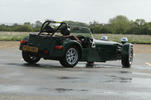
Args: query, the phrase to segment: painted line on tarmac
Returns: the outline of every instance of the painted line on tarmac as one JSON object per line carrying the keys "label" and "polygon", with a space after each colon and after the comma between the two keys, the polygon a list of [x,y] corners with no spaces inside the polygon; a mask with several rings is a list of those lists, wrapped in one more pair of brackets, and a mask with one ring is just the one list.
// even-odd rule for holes
{"label": "painted line on tarmac", "polygon": [[147,65],[150,66],[151,66],[151,63],[146,62]]}
{"label": "painted line on tarmac", "polygon": [[23,62],[24,60],[22,57],[21,61]]}

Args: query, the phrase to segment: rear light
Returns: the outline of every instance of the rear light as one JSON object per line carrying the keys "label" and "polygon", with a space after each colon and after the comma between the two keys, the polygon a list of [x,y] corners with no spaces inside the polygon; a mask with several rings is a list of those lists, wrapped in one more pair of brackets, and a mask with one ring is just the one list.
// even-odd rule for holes
{"label": "rear light", "polygon": [[49,53],[48,50],[44,50],[43,54],[44,53],[46,55]]}
{"label": "rear light", "polygon": [[55,46],[56,49],[61,50],[63,47],[64,46]]}
{"label": "rear light", "polygon": [[26,44],[28,42],[25,40],[21,40],[20,43],[22,44]]}

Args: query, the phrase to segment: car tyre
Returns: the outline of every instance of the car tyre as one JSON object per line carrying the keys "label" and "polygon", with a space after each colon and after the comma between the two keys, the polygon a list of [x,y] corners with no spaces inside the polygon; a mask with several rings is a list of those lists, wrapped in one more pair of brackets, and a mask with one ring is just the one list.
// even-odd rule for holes
{"label": "car tyre", "polygon": [[69,47],[66,51],[63,57],[59,60],[61,65],[64,67],[70,68],[74,68],[72,67],[76,66],[77,62],[78,64],[79,56],[79,50],[75,47],[71,46],[73,47]]}
{"label": "car tyre", "polygon": [[32,55],[31,53],[24,51],[22,52],[22,56],[24,60],[25,61],[30,64],[36,64],[40,59],[40,57],[36,55]]}
{"label": "car tyre", "polygon": [[122,68],[130,68],[132,64],[133,60],[133,48],[131,48],[129,54],[127,55],[122,55],[121,61],[122,65]]}

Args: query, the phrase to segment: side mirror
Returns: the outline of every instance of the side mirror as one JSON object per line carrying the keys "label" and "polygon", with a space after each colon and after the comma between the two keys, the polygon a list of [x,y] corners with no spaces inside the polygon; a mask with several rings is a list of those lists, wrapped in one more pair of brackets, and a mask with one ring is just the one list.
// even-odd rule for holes
{"label": "side mirror", "polygon": [[127,37],[123,37],[121,40],[121,43],[124,44],[127,42],[128,42],[128,38]]}
{"label": "side mirror", "polygon": [[108,37],[107,36],[103,36],[102,35],[101,40],[106,41],[108,40]]}

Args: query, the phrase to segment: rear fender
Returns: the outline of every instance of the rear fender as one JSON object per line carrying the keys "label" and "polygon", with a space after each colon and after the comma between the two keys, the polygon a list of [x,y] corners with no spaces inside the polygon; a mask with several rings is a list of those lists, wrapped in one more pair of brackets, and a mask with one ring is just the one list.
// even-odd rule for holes
{"label": "rear fender", "polygon": [[[29,38],[29,36],[24,37],[22,40],[24,40],[28,42]],[[19,49],[22,50],[22,45],[21,43]]]}

